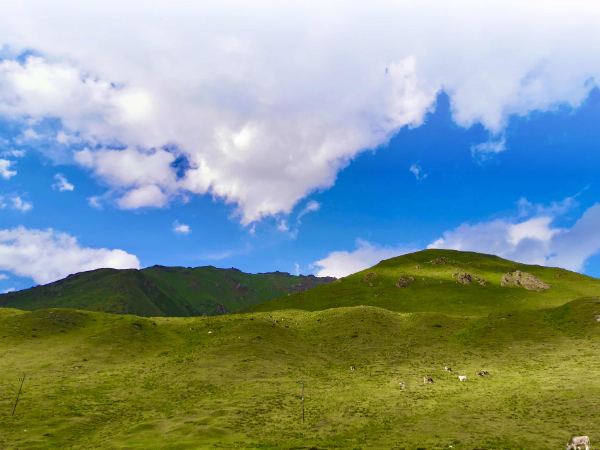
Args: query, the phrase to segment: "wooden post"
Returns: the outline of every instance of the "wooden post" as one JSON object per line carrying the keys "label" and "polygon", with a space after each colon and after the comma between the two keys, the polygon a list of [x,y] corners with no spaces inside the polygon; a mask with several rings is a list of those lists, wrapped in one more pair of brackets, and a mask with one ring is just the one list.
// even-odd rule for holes
{"label": "wooden post", "polygon": [[23,374],[23,378],[21,378],[22,383],[21,384],[18,394],[15,404],[14,408],[13,409],[12,415],[13,417],[17,406],[17,405],[20,395],[25,378],[25,374]]}
{"label": "wooden post", "polygon": [[304,399],[304,385],[303,381],[301,381],[302,387],[302,411],[303,425],[305,422],[305,416]]}

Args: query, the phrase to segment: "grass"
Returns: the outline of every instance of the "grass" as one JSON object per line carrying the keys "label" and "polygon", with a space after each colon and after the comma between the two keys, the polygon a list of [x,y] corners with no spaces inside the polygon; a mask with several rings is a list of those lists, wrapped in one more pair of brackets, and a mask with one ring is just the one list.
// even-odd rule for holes
{"label": "grass", "polygon": [[[0,309],[0,382],[0,449],[71,448],[134,449],[288,449],[312,447],[322,449],[442,449],[538,449],[561,448],[572,434],[589,434],[593,445],[600,440],[596,425],[600,417],[600,325],[593,316],[600,311],[600,298],[587,298],[549,309],[516,311],[484,317],[463,317],[432,313],[398,313],[375,307],[352,307],[313,312],[295,310],[198,318],[145,318],[66,310],[23,311]],[[23,371],[27,377],[15,417],[10,415]],[[301,422],[300,381],[305,381],[306,423]],[[476,378],[477,370],[490,370],[491,377]],[[423,386],[422,376],[432,376],[436,383]],[[457,375],[466,375],[470,380],[460,384]],[[444,372],[444,364],[453,367],[453,373]],[[407,389],[398,388],[402,380]]]}
{"label": "grass", "polygon": [[[571,300],[588,296],[600,296],[600,280],[558,268],[553,268],[515,263],[495,256],[449,250],[426,250],[383,261],[371,268],[343,278],[333,283],[271,301],[245,307],[242,312],[262,312],[291,309],[315,311],[338,307],[369,305],[400,312],[435,312],[453,315],[484,315],[509,309],[538,309],[561,305]],[[501,286],[502,275],[515,270],[519,270],[530,273],[550,285],[550,289],[540,292],[527,290],[521,287],[511,287]],[[452,275],[461,271],[486,279],[489,285],[481,286],[476,281],[468,285],[460,284]],[[411,277],[415,280],[407,287],[399,288],[394,285],[400,277],[407,279]],[[446,258],[446,264],[430,263],[440,257]],[[365,282],[365,275],[375,272],[375,276]]]}
{"label": "grass", "polygon": [[[254,311],[210,317],[142,317],[65,309],[19,310],[0,307],[0,449],[351,449],[411,449],[505,450],[563,448],[572,435],[588,434],[595,449],[600,437],[600,324],[594,316],[600,313],[600,280],[553,268],[520,265],[488,255],[431,250],[380,262],[376,267],[334,283],[253,306]],[[515,268],[531,273],[552,286],[541,292],[499,285],[503,274]],[[488,280],[490,285],[461,285],[451,275],[461,269]],[[11,414],[22,375],[27,377],[14,418]],[[301,422],[301,380],[305,384],[306,423]],[[416,281],[404,289],[393,286],[399,277],[412,277]],[[160,283],[178,285],[169,273],[162,280],[151,274]],[[489,370],[491,377],[476,377],[479,370]],[[423,376],[432,376],[434,384],[423,385]],[[428,262],[443,255],[446,264]],[[458,375],[467,375],[468,382],[458,382]]]}

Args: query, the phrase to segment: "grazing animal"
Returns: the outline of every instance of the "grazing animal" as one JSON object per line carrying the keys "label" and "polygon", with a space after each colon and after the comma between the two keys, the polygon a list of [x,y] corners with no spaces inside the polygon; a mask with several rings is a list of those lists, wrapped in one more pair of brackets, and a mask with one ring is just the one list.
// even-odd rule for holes
{"label": "grazing animal", "polygon": [[213,334],[213,332],[212,331],[208,331],[208,334]]}
{"label": "grazing animal", "polygon": [[579,450],[579,446],[580,446],[584,445],[586,450],[590,450],[589,449],[590,442],[588,436],[579,436],[575,437],[572,437],[570,441],[567,444],[567,450],[575,449]]}
{"label": "grazing animal", "polygon": [[483,372],[479,371],[480,372],[476,372],[477,376],[483,377],[483,375],[484,377]]}
{"label": "grazing animal", "polygon": [[351,365],[350,368],[350,370],[355,370],[356,369],[354,365]]}
{"label": "grazing animal", "polygon": [[452,372],[452,369],[450,367],[446,366],[445,365],[445,370],[448,372]]}
{"label": "grazing animal", "polygon": [[399,383],[400,389],[405,389],[405,384],[404,382],[401,382]]}
{"label": "grazing animal", "polygon": [[433,379],[430,377],[425,377],[423,378],[424,384],[430,383],[434,383]]}
{"label": "grazing animal", "polygon": [[459,376],[458,379],[459,377],[459,381],[467,381],[467,377],[465,376]]}
{"label": "grazing animal", "polygon": [[490,373],[487,371],[479,371],[478,373],[477,371],[477,376],[483,377],[484,376],[490,376]]}

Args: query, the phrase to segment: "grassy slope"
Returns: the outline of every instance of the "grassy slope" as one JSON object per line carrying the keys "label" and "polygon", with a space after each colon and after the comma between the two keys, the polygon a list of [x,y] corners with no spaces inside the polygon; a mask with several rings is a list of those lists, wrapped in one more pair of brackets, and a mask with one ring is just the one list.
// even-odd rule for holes
{"label": "grassy slope", "polygon": [[[492,312],[510,309],[536,309],[560,305],[577,298],[600,295],[600,280],[561,269],[519,264],[494,256],[448,250],[426,250],[383,261],[370,269],[349,276],[330,284],[272,301],[248,307],[242,311],[271,311],[289,309],[299,309],[314,311],[335,307],[365,305],[377,306],[394,311],[405,312],[432,311],[449,314],[468,315],[484,315]],[[543,292],[529,291],[519,287],[502,287],[500,283],[503,274],[516,269],[533,274],[553,287]],[[451,275],[460,269],[489,281],[488,286],[481,286],[474,281],[471,285],[459,284]],[[412,277],[416,280],[407,288],[396,288],[395,283],[401,277]],[[372,280],[372,288],[368,282],[363,282],[365,274],[374,271],[378,276]],[[444,257],[451,261],[446,264],[431,264],[437,257]],[[423,268],[416,269],[417,264]]]}
{"label": "grassy slope", "polygon": [[[537,449],[562,448],[572,434],[589,434],[594,447],[600,440],[600,325],[592,315],[600,313],[600,298],[577,300],[556,308],[478,317],[463,317],[429,313],[399,313],[372,307],[339,308],[323,311],[284,311],[201,318],[144,318],[67,310],[20,311],[0,308],[0,449],[79,448],[118,449],[285,449],[313,447],[321,449],[442,449]],[[22,372],[27,376],[15,417],[10,416]],[[300,380],[305,381],[306,423],[301,424]],[[475,378],[475,370],[490,370],[491,378]],[[422,386],[422,376],[433,376],[435,384]],[[458,374],[470,377],[467,383],[457,381]],[[443,370],[444,364],[454,367],[452,375]],[[405,381],[407,389],[399,390],[399,381]]]}
{"label": "grassy slope", "polygon": [[71,308],[84,310],[131,314],[147,317],[162,316],[190,316],[220,314],[263,301],[269,300],[297,291],[296,285],[313,286],[321,284],[326,280],[313,277],[298,277],[280,273],[270,274],[246,274],[234,269],[219,269],[212,267],[191,268],[154,266],[140,271],[104,269],[76,274],[54,283],[0,296],[0,306],[29,310],[48,308]]}

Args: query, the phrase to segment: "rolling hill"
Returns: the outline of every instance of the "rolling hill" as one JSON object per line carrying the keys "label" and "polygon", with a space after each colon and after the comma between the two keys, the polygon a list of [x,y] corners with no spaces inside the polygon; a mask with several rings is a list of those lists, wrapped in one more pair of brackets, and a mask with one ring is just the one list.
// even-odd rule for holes
{"label": "rolling hill", "polygon": [[320,278],[312,276],[295,276],[281,272],[257,274],[248,274],[235,269],[219,269],[211,266],[194,268],[154,266],[141,270],[126,270],[102,269],[75,274],[56,282],[21,291],[0,295],[0,306],[28,310],[35,310],[47,308],[63,308],[137,315],[145,317],[174,316],[190,316],[223,314],[247,306],[311,288],[334,280],[334,278]]}
{"label": "rolling hill", "polygon": [[[314,311],[337,307],[344,307],[364,305],[375,306],[398,312],[433,312],[460,315],[486,315],[492,312],[511,310],[536,309],[559,306],[569,301],[584,297],[600,296],[600,280],[558,268],[520,264],[491,255],[449,250],[432,250],[421,251],[382,261],[374,267],[337,280],[333,283],[274,300],[246,307],[243,312],[261,312],[292,309]],[[529,289],[515,284],[512,278],[516,272],[530,274],[538,280],[538,285]],[[545,289],[539,282],[549,287]],[[506,280],[503,286],[503,276]]]}
{"label": "rolling hill", "polygon": [[[600,280],[555,268],[521,265],[489,255],[438,250],[428,250],[384,261],[372,268],[336,282],[248,307],[262,311],[206,317],[143,317],[66,309],[20,310],[0,307],[0,448],[26,450],[51,448],[92,449],[318,449],[385,450],[444,449],[529,450],[563,448],[572,435],[588,435],[594,449],[600,440]],[[188,294],[179,284],[190,285],[182,267],[170,272],[153,267],[164,279],[154,275],[157,287],[178,285],[181,298]],[[15,414],[11,416],[22,377],[26,376]],[[92,281],[79,286],[75,277],[70,288],[74,295]],[[491,376],[480,377],[475,374],[485,369]],[[432,377],[435,383],[423,384],[423,377]],[[185,309],[182,299],[172,307]]]}

